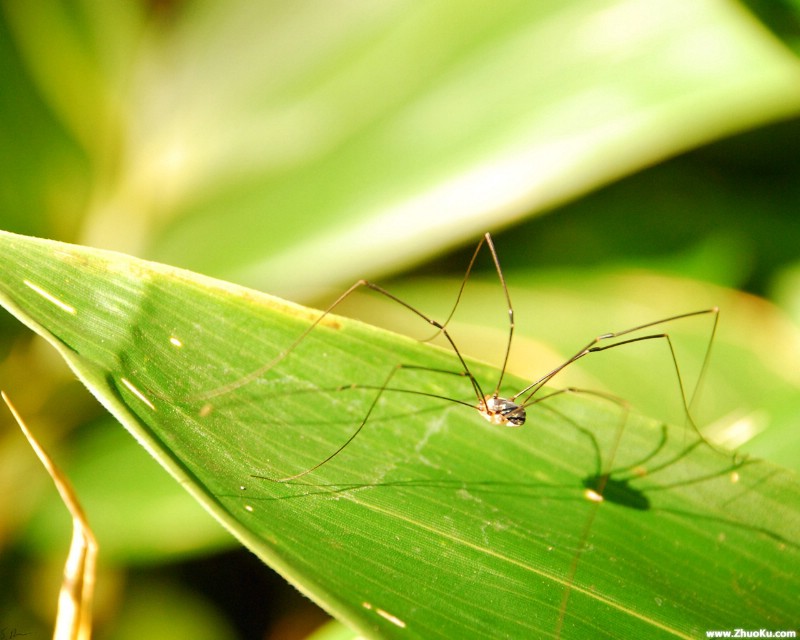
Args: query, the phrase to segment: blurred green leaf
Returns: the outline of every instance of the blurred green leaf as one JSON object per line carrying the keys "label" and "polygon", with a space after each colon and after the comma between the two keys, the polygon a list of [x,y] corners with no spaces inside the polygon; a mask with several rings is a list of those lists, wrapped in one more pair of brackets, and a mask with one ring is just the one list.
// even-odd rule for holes
{"label": "blurred green leaf", "polygon": [[796,0],[742,0],[744,4],[751,10],[770,28],[790,46],[796,52],[800,51],[800,2]]}
{"label": "blurred green leaf", "polygon": [[[3,3],[3,16],[11,32],[17,53],[30,79],[34,83],[40,98],[91,159],[100,175],[97,186],[101,186],[107,167],[101,167],[111,154],[117,153],[123,126],[121,121],[130,117],[123,95],[143,27],[142,5],[134,3],[107,3],[95,2],[65,3],[58,0],[44,0],[38,3]],[[60,55],[50,55],[55,48]]]}
{"label": "blurred green leaf", "polygon": [[[441,0],[436,2],[369,5],[331,3],[308,12],[276,10],[274,5],[248,9],[243,15],[207,5],[185,17],[178,34],[162,43],[168,49],[181,45],[175,66],[154,70],[153,81],[173,88],[180,105],[146,135],[161,155],[142,155],[156,181],[169,179],[161,160],[177,153],[189,160],[176,168],[184,197],[177,194],[169,226],[158,232],[150,256],[259,284],[294,299],[309,296],[323,287],[385,272],[534,211],[540,211],[665,156],[728,133],[798,111],[800,68],[796,60],[735,5],[712,2],[631,4],[623,2],[493,3],[491,12],[481,3]],[[230,74],[229,56],[248,55],[247,75]],[[220,88],[221,100],[204,100],[209,81]],[[243,19],[259,25],[258,35],[242,36]],[[143,103],[154,86],[140,87]],[[324,276],[313,265],[328,264]],[[306,38],[285,37],[296,30]]]}
{"label": "blurred green leaf", "polygon": [[772,293],[775,300],[789,315],[794,321],[797,326],[800,326],[800,260],[778,273],[773,284],[773,289]]}
{"label": "blurred green leaf", "polygon": [[[512,245],[503,254],[505,268],[522,270],[582,267],[591,273],[599,265],[654,270],[742,289],[762,295],[770,289],[770,279],[778,269],[799,259],[796,238],[800,236],[800,220],[795,212],[800,193],[797,177],[800,173],[800,157],[787,142],[800,136],[800,120],[793,120],[729,138],[630,176],[563,207],[545,218],[531,219],[495,235],[498,242]],[[462,270],[467,257],[453,266]],[[435,264],[429,271],[440,271]]]}
{"label": "blurred green leaf", "polygon": [[142,637],[143,633],[158,637],[192,638],[198,640],[234,640],[239,637],[229,623],[205,601],[190,592],[160,580],[151,580],[135,586],[126,593],[125,601],[113,622],[103,629],[104,635],[112,640],[135,640]]}
{"label": "blurred green leaf", "polygon": [[336,620],[331,620],[316,631],[305,640],[357,640],[359,635]]}
{"label": "blurred green leaf", "polygon": [[[4,229],[37,234],[56,233],[61,237],[72,238],[89,189],[89,166],[86,156],[42,100],[37,87],[15,45],[12,27],[3,17],[3,11],[13,6],[28,7],[29,3],[5,3],[0,12],[0,126],[0,165],[4,178],[0,191],[0,218]],[[49,55],[50,59],[60,57]]]}
{"label": "blurred green leaf", "polygon": [[38,3],[7,3],[4,11],[14,49],[40,102],[24,130],[38,130],[49,109],[89,158],[89,191],[75,194],[76,177],[37,166],[33,174],[49,195],[69,193],[87,208],[82,238],[86,244],[116,248],[261,286],[295,299],[309,299],[325,287],[398,269],[491,228],[495,229],[562,202],[675,153],[731,133],[797,114],[800,106],[800,65],[793,54],[737,3],[605,0],[468,2],[453,0],[371,2],[367,0],[220,3],[198,0],[144,11],[146,5],[87,2],[72,6],[51,0]]}
{"label": "blurred green leaf", "polygon": [[[709,628],[790,628],[794,622],[800,551],[800,486],[793,475],[764,461],[735,461],[685,432],[623,411],[617,404],[576,394],[564,395],[531,407],[530,429],[490,428],[469,409],[415,393],[385,392],[363,433],[331,463],[292,483],[276,483],[253,476],[278,477],[308,469],[345,441],[365,415],[379,386],[398,363],[453,369],[452,353],[332,315],[285,357],[276,360],[318,314],[271,297],[183,271],[107,252],[5,234],[0,235],[0,296],[7,309],[50,341],[94,394],[192,495],[240,540],[328,610],[369,637],[694,637]],[[412,369],[399,372],[392,386],[475,402],[465,378]],[[498,371],[470,360],[472,370],[488,388]],[[509,376],[508,386],[524,384]]]}

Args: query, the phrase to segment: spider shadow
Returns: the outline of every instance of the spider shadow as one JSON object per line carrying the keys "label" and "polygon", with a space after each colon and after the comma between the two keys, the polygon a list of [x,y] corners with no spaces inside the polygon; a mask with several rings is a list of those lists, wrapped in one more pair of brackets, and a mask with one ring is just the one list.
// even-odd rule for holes
{"label": "spider shadow", "polygon": [[[613,458],[605,465],[599,442],[593,431],[550,405],[546,408],[588,442],[594,457],[593,469],[570,483],[519,480],[436,478],[426,477],[366,482],[315,482],[304,478],[277,483],[269,479],[268,484],[292,489],[277,495],[255,495],[248,491],[247,500],[265,502],[348,496],[363,492],[415,489],[437,490],[454,493],[466,490],[477,496],[500,496],[530,500],[542,500],[613,505],[631,512],[666,514],[688,520],[701,520],[759,534],[796,549],[800,549],[800,542],[791,540],[768,528],[716,513],[683,509],[657,504],[654,499],[658,495],[727,477],[736,478],[748,468],[764,464],[760,460],[731,455],[723,459],[719,468],[692,477],[658,483],[659,474],[669,471],[688,459],[700,448],[705,447],[714,455],[722,456],[719,450],[697,437],[673,451],[667,451],[670,440],[670,428],[663,423],[659,426],[657,439],[653,446],[635,461],[613,467]],[[427,408],[383,417],[381,419],[400,418],[436,410]],[[625,429],[626,417],[620,424],[620,433]],[[752,490],[743,483],[743,492]],[[234,495],[241,498],[242,492]]]}

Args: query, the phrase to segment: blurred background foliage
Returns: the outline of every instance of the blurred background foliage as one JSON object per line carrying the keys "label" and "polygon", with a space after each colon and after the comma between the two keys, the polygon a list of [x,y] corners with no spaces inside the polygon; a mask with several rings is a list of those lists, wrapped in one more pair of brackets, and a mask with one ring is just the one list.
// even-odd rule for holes
{"label": "blurred background foliage", "polygon": [[[2,0],[0,18],[0,225],[7,230],[124,251],[255,287],[322,308],[357,277],[375,279],[432,315],[446,318],[472,250],[483,231],[492,230],[516,308],[519,336],[512,368],[532,378],[600,333],[712,305],[722,307],[722,324],[697,414],[711,437],[791,467],[800,459],[800,220],[795,209],[800,198],[800,121],[800,2],[696,0],[499,0],[332,0],[186,1]],[[0,383],[75,484],[102,545],[97,616],[99,637],[122,638],[148,633],[188,637],[301,638],[325,617],[230,539],[98,406],[47,348],[4,313],[0,317]],[[0,626],[44,633],[51,623],[61,564],[69,542],[68,519],[9,416],[3,415],[0,436]],[[492,265],[484,259],[457,314],[454,330],[465,353],[495,361],[506,335],[505,310]],[[643,351],[641,360],[609,359],[574,379],[585,386],[608,388],[655,412],[675,410],[668,369],[657,374],[656,355]],[[421,335],[386,302],[359,295],[345,310],[375,323]],[[687,343],[708,334],[708,325],[687,329]]]}

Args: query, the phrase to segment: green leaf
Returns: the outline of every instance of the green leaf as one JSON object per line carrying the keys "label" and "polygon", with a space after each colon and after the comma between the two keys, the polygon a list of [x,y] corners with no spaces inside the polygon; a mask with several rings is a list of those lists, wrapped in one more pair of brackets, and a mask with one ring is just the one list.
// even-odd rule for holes
{"label": "green leaf", "polygon": [[336,287],[369,273],[373,277],[413,263],[486,230],[503,227],[682,151],[729,134],[795,115],[800,111],[800,65],[793,54],[735,1],[591,0],[465,2],[461,0],[336,0],[290,3],[198,0],[170,7],[97,2],[66,6],[56,0],[8,4],[2,13],[10,46],[0,49],[4,64],[15,71],[0,98],[0,150],[14,150],[0,160],[4,173],[29,189],[0,191],[4,211],[20,211],[57,223],[52,233],[71,238],[79,227],[85,243],[119,249],[265,287],[295,299],[309,299],[327,284]]}
{"label": "green leaf", "polygon": [[[793,475],[764,461],[738,461],[705,445],[690,432],[624,412],[616,402],[567,393],[530,407],[528,425],[520,430],[487,425],[472,409],[420,394],[385,391],[361,434],[340,455],[312,473],[287,484],[266,480],[302,472],[325,458],[352,434],[397,363],[457,371],[453,353],[332,315],[287,352],[319,313],[252,291],[172,268],[106,252],[3,233],[0,237],[0,298],[7,309],[51,342],[89,388],[179,482],[236,537],[332,613],[369,637],[698,637],[705,629],[790,628],[795,622],[800,562],[800,486]],[[391,386],[475,402],[466,378],[418,369],[400,369]],[[499,373],[471,360],[470,367],[488,391]],[[525,382],[509,377],[504,386],[518,390]]]}
{"label": "green leaf", "polygon": [[[143,205],[149,190],[161,205],[153,213],[167,222],[154,228],[148,256],[264,286],[295,299],[363,277],[387,272],[560,203],[663,158],[730,133],[799,112],[800,63],[737,3],[592,0],[464,2],[460,0],[377,2],[311,2],[311,11],[283,12],[270,3],[200,3],[153,45],[152,58],[171,62],[147,67],[126,103],[154,107],[134,115],[130,175],[141,188],[133,191],[124,179],[99,212],[115,246],[131,237],[118,232]],[[242,22],[260,26],[245,32]]]}

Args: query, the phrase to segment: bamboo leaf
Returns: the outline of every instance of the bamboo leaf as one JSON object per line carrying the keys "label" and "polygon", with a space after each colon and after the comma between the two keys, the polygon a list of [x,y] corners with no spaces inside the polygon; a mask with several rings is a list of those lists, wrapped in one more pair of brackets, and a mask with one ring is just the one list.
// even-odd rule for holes
{"label": "bamboo leaf", "polygon": [[[264,480],[298,473],[325,458],[352,434],[376,396],[375,390],[399,364],[457,370],[452,353],[343,318],[329,316],[284,358],[278,358],[319,314],[256,292],[183,271],[107,252],[3,233],[0,237],[0,298],[7,309],[53,344],[85,384],[170,473],[235,536],[307,594],[365,636],[377,638],[540,637],[696,637],[708,628],[790,628],[795,622],[800,550],[800,487],[793,475],[764,461],[739,460],[710,448],[690,433],[624,411],[614,402],[568,393],[531,407],[528,425],[518,430],[488,425],[467,407],[412,393],[384,392],[362,434],[344,452],[316,471],[288,484]],[[391,386],[475,402],[465,378],[404,368],[395,375]],[[490,388],[498,371],[470,362],[480,382]],[[259,376],[247,376],[273,360],[274,365]],[[524,384],[510,377],[507,386]]]}

